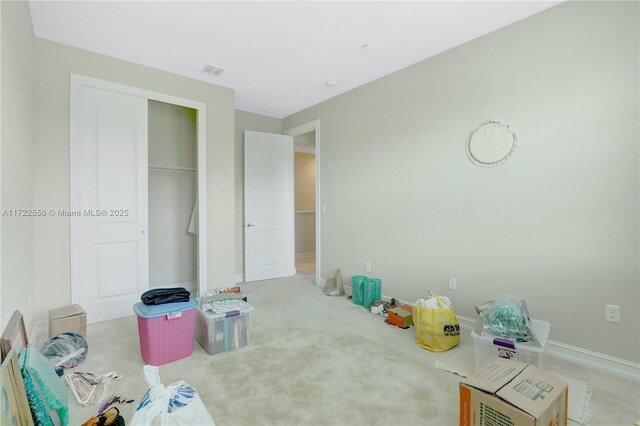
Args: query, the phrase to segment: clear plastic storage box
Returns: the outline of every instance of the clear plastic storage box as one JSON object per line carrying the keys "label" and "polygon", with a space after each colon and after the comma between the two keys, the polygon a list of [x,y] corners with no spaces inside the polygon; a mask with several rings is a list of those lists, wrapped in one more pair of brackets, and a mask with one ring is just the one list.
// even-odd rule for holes
{"label": "clear plastic storage box", "polygon": [[474,331],[471,332],[474,342],[476,365],[476,369],[481,369],[488,363],[498,358],[509,358],[530,364],[543,369],[545,368],[545,364],[544,353],[550,330],[550,322],[533,319],[531,321],[534,334],[540,343],[541,347],[526,343],[516,343],[507,339],[487,335],[483,336],[479,335]]}
{"label": "clear plastic storage box", "polygon": [[219,314],[208,311],[203,311],[201,307],[197,308],[195,329],[196,341],[210,354],[216,354],[242,347],[249,344],[251,323],[251,313],[254,308],[246,302],[242,302],[244,306],[242,309]]}

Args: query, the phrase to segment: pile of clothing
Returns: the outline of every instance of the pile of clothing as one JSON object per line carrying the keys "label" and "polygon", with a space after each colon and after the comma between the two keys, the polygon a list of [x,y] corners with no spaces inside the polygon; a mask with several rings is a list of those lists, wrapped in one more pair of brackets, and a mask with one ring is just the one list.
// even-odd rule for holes
{"label": "pile of clothing", "polygon": [[146,305],[159,305],[169,303],[188,302],[190,299],[190,292],[182,287],[178,287],[174,288],[159,288],[148,290],[141,295],[141,301]]}
{"label": "pile of clothing", "polygon": [[247,303],[247,295],[243,292],[239,286],[234,286],[236,287],[222,288],[213,290],[208,292],[200,298],[201,305],[210,304],[214,302],[226,301],[231,300],[241,300]]}

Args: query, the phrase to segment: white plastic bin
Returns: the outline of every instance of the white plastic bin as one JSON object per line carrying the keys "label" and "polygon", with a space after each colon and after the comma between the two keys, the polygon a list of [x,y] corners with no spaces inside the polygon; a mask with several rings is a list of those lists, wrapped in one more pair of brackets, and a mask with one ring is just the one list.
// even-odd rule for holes
{"label": "white plastic bin", "polygon": [[550,330],[550,322],[533,319],[531,320],[533,331],[539,342],[541,347],[526,343],[505,342],[506,344],[499,344],[501,340],[509,340],[507,339],[502,339],[492,336],[480,336],[474,331],[471,332],[474,342],[476,369],[480,369],[497,358],[510,358],[533,365],[540,368],[545,368],[545,364],[544,353]]}
{"label": "white plastic bin", "polygon": [[218,314],[208,311],[203,311],[201,307],[197,308],[195,329],[196,341],[210,354],[216,354],[232,350],[249,344],[251,323],[251,313],[254,308],[246,302],[241,302],[245,305],[241,310]]}

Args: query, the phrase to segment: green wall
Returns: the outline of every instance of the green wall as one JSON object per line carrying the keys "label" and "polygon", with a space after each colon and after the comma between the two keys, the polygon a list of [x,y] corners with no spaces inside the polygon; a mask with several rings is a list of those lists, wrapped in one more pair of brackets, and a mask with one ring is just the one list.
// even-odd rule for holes
{"label": "green wall", "polygon": [[[8,2],[4,1],[0,3],[1,25],[1,155],[1,193],[0,204],[2,210],[29,209],[34,207],[33,192],[33,85],[34,37],[28,3],[24,1]],[[1,282],[0,325],[3,330],[14,310],[21,310],[26,324],[29,328],[33,317],[34,283],[33,257],[34,249],[34,217],[3,215],[1,219],[0,278]]]}
{"label": "green wall", "polygon": [[[337,267],[347,276],[364,273],[365,261],[372,261],[372,274],[383,279],[383,294],[413,301],[431,291],[450,296],[459,315],[475,318],[474,306],[504,293],[515,294],[526,300],[532,317],[551,321],[551,339],[635,362],[640,362],[639,219],[639,4],[635,2],[567,2],[283,119],[284,130],[320,118],[321,197],[328,210],[322,216],[322,274],[329,278]],[[508,124],[518,137],[520,144],[509,162],[497,168],[478,168],[466,158],[465,141],[472,130],[488,119]],[[622,306],[622,324],[604,322],[605,302]],[[448,290],[448,277],[457,277],[458,291]]]}

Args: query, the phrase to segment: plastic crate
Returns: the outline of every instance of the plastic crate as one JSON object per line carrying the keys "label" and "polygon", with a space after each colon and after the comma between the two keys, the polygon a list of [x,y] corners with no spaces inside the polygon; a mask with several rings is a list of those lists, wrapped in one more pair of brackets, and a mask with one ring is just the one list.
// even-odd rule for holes
{"label": "plastic crate", "polygon": [[170,303],[158,305],[145,305],[141,302],[134,305],[133,309],[137,316],[141,355],[146,364],[158,366],[190,356],[193,350],[194,342],[194,331],[197,301],[191,297],[188,302]]}
{"label": "plastic crate", "polygon": [[545,355],[544,353],[550,330],[550,322],[533,319],[531,321],[534,334],[540,343],[541,347],[536,346],[528,343],[519,343],[498,337],[486,335],[482,336],[473,331],[470,333],[474,340],[474,345],[476,364],[476,369],[480,369],[497,358],[510,358],[533,365],[540,368],[545,368]]}
{"label": "plastic crate", "polygon": [[219,314],[208,311],[204,311],[199,307],[196,314],[196,330],[195,334],[197,342],[210,354],[216,354],[228,351],[248,345],[250,341],[251,313],[254,308],[246,302],[243,302],[244,308],[239,310]]}
{"label": "plastic crate", "polygon": [[373,303],[381,298],[381,280],[376,278],[367,278],[364,282],[364,289],[363,306],[368,309],[370,308]]}
{"label": "plastic crate", "polygon": [[358,275],[352,276],[352,293],[353,303],[357,305],[363,306],[364,300],[364,283],[367,277]]}

